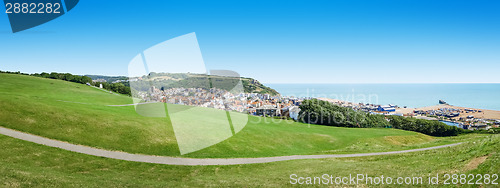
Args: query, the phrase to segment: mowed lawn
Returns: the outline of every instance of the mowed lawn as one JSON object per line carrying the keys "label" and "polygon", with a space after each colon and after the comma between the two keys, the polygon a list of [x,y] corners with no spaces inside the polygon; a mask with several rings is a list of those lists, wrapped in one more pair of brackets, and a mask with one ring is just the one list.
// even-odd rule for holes
{"label": "mowed lawn", "polygon": [[[136,113],[133,106],[127,106],[115,107],[106,105],[131,104],[132,100],[127,96],[111,94],[85,85],[58,80],[47,79],[21,75],[0,74],[0,126],[9,128],[57,140],[111,150],[116,150],[134,153],[169,156],[181,156],[179,150],[173,128],[169,117],[145,117]],[[189,157],[223,158],[240,157],[258,157],[313,154],[346,153],[377,152],[409,149],[432,146],[456,142],[454,138],[436,138],[413,132],[391,129],[378,129],[342,128],[303,124],[291,121],[280,121],[275,119],[249,116],[247,125],[235,135],[219,143],[204,149],[191,153],[182,156]],[[188,126],[205,126],[199,122],[195,125],[189,125],[189,121],[185,121],[183,125]],[[206,108],[207,112],[212,113],[217,110]]]}
{"label": "mowed lawn", "polygon": [[[348,177],[349,175],[364,174],[371,177],[392,177],[396,183],[396,177],[422,177],[425,182],[429,176],[439,174],[441,186],[444,180],[444,174],[498,174],[500,170],[500,135],[466,135],[464,140],[471,140],[461,145],[442,149],[411,153],[368,157],[296,160],[261,164],[257,164],[222,166],[177,166],[132,162],[96,157],[44,146],[0,135],[0,187],[167,187],[279,187],[290,186],[290,175],[295,174],[302,177],[321,177],[324,173],[338,177]],[[362,182],[357,185],[326,185],[330,187],[372,187]],[[408,185],[390,185],[384,184],[379,187],[408,187]],[[419,187],[433,187],[437,186],[425,184],[415,185]],[[480,187],[475,185],[462,185],[459,187]],[[491,184],[482,187],[499,187]]]}

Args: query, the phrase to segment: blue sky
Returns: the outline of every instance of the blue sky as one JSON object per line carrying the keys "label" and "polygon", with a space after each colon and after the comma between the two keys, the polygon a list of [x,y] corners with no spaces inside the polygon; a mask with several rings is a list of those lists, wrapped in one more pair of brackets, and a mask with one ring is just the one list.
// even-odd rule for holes
{"label": "blue sky", "polygon": [[127,65],[135,55],[148,48],[163,41],[192,32],[196,33],[207,69],[225,69],[237,71],[243,76],[256,78],[265,83],[470,83],[500,83],[500,30],[500,1],[482,0],[421,0],[363,1],[351,0],[335,1],[103,1],[82,0],[74,9],[63,16],[41,26],[12,34],[4,7],[0,7],[0,70],[30,72],[67,72],[78,74],[127,75]]}

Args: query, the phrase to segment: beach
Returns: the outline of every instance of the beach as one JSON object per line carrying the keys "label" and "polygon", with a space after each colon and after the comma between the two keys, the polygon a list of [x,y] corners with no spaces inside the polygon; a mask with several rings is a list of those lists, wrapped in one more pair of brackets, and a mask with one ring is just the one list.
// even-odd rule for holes
{"label": "beach", "polygon": [[[417,108],[405,108],[397,107],[395,112],[393,113],[396,114],[410,115],[414,114],[414,111],[419,111],[417,110],[425,111],[445,109],[456,109],[461,111],[460,115],[456,117],[451,118],[456,120],[460,118],[467,118],[467,116],[473,116],[474,118],[481,119],[491,119],[500,120],[500,111],[483,109],[463,107],[455,106],[447,104],[439,104],[441,105],[437,105]],[[335,104],[358,105],[356,104],[351,102],[339,100],[338,99],[320,98],[316,98],[319,100],[327,101]],[[472,110],[471,112],[467,113],[465,109]]]}
{"label": "beach", "polygon": [[[458,109],[462,111],[459,116],[452,119],[467,118],[467,116],[474,116],[474,118],[485,119],[493,119],[500,120],[500,111],[483,109],[472,108],[455,106],[446,104],[439,104],[441,105],[436,105],[432,106],[417,108],[398,108],[396,109],[396,113],[403,114],[410,114],[417,110],[427,111],[430,110],[437,110],[447,108]],[[465,109],[473,110],[477,111],[475,112],[464,113]]]}

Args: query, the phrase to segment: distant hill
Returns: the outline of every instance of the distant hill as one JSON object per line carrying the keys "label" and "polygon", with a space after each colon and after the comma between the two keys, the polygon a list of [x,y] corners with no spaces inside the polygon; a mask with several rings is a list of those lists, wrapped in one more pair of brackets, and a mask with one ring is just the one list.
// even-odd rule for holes
{"label": "distant hill", "polygon": [[[148,76],[136,77],[140,79],[134,81],[134,89],[147,90],[152,86],[159,88],[171,88],[180,87],[191,88],[218,87],[226,90],[230,90],[238,83],[238,79],[241,79],[245,94],[246,93],[256,93],[273,95],[280,95],[277,91],[260,83],[259,81],[252,78],[246,78],[242,77],[237,79],[235,77],[209,76],[203,74],[177,73],[159,73],[152,72]],[[130,78],[123,76],[113,76],[91,75],[84,75],[89,77],[93,80],[105,81],[109,83],[123,80],[127,80]],[[212,82],[208,82],[208,79],[212,79]],[[217,83],[213,85],[207,83]]]}
{"label": "distant hill", "polygon": [[104,81],[110,83],[118,81],[127,80],[128,80],[128,77],[124,76],[111,76],[95,75],[83,75],[89,77],[93,80],[97,80]]}
{"label": "distant hill", "polygon": [[[148,75],[132,78],[133,85],[135,90],[147,91],[152,86],[165,89],[182,87],[187,88],[217,88],[232,91],[241,79],[244,91],[239,91],[237,92],[253,93],[268,94],[274,96],[279,94],[277,91],[260,83],[259,81],[252,78],[219,76],[202,74],[184,73],[157,73],[153,72]],[[124,94],[130,95],[130,86],[129,77],[123,76],[86,75],[82,76],[78,75],[73,75],[69,73],[58,73],[54,72],[50,73],[38,73],[30,74],[18,72],[0,71],[2,73],[28,75],[39,77],[63,80],[80,83],[89,83],[96,86],[102,84],[105,89]]]}
{"label": "distant hill", "polygon": [[252,78],[241,78],[244,89],[246,93],[257,93],[275,95],[279,95],[279,93],[275,90],[260,83],[259,81]]}

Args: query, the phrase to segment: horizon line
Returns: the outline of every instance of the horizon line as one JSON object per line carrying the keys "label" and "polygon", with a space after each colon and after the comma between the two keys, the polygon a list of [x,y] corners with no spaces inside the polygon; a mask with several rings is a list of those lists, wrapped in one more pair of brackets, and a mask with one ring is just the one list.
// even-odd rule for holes
{"label": "horizon line", "polygon": [[[263,82],[253,77],[246,76],[240,75],[240,77],[247,78],[251,78],[257,80],[263,84],[500,84],[500,82],[382,82],[378,83],[374,82],[369,82],[365,83],[355,82],[350,83],[348,82],[321,82],[317,83],[305,82],[300,82],[296,83],[290,82]],[[79,75],[83,76],[88,75],[100,76],[117,77],[128,77],[130,76],[116,75],[95,74],[90,73],[82,74],[76,74],[69,72],[58,72],[56,73],[69,73],[75,75]],[[41,73],[45,72],[46,73],[57,72],[53,71],[47,72],[43,71],[39,72],[25,72],[8,70],[4,70],[0,69],[2,71],[17,72],[30,74]]]}
{"label": "horizon line", "polygon": [[330,83],[326,82],[316,83],[305,82],[297,83],[288,83],[290,82],[284,83],[279,83],[260,82],[263,84],[500,84],[500,82],[390,82],[372,83],[369,82],[365,83],[358,83],[360,82],[352,83],[348,83],[342,82],[336,83],[332,82]]}

